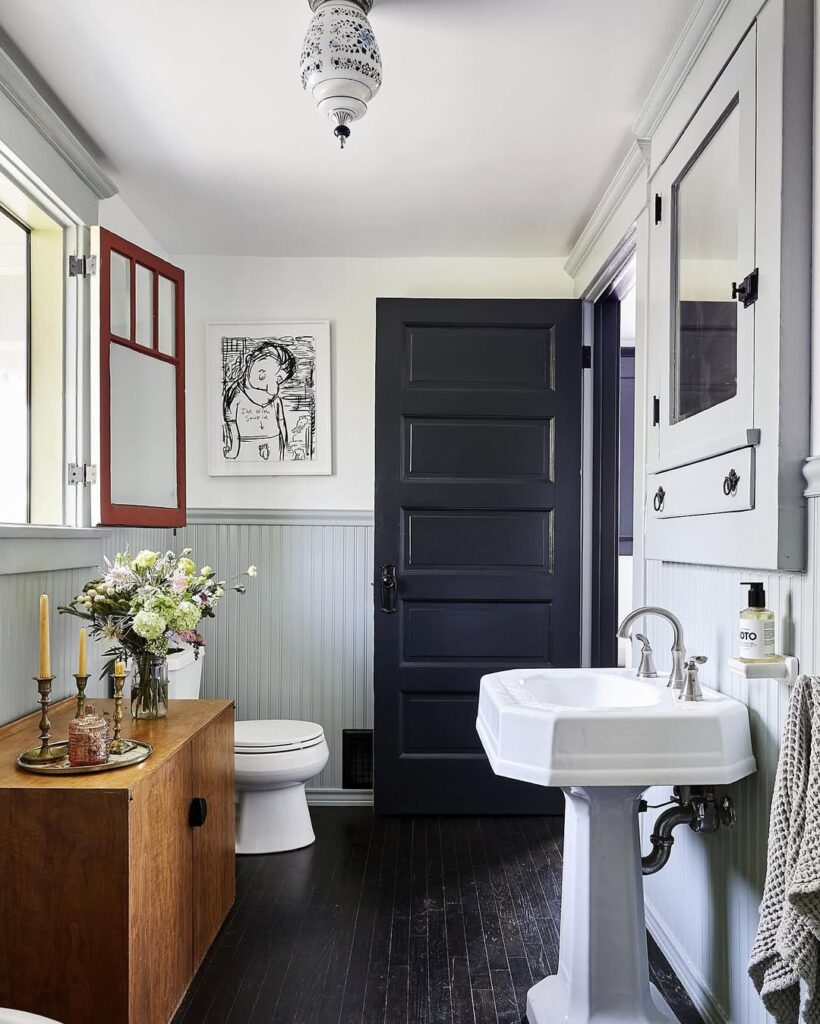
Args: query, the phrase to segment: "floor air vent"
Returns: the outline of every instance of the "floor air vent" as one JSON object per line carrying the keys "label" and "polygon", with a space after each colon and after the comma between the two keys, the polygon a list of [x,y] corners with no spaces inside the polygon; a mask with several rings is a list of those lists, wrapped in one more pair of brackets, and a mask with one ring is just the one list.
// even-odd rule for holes
{"label": "floor air vent", "polygon": [[345,729],[343,733],[343,789],[373,789],[373,731],[369,729]]}

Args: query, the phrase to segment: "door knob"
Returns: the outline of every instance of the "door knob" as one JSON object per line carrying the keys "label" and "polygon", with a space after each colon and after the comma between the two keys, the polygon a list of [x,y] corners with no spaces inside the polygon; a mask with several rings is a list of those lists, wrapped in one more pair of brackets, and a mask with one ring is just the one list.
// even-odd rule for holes
{"label": "door knob", "polygon": [[207,816],[208,809],[207,800],[201,797],[197,797],[192,799],[189,809],[189,825],[192,827],[202,827],[205,823]]}
{"label": "door knob", "polygon": [[396,612],[397,608],[397,581],[396,566],[389,564],[384,564],[381,569],[380,579],[381,609],[384,613],[390,614]]}

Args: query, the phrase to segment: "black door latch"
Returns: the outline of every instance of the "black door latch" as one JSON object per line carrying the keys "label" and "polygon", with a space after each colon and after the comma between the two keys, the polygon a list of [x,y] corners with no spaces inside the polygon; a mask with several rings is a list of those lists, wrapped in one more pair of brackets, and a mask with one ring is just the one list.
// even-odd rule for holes
{"label": "black door latch", "polygon": [[758,298],[759,270],[756,267],[739,285],[734,281],[732,285],[732,298],[741,302],[745,308],[755,303]]}
{"label": "black door latch", "polygon": [[397,608],[397,581],[396,566],[389,564],[384,564],[381,569],[380,582],[381,604],[381,610],[388,614],[396,612]]}

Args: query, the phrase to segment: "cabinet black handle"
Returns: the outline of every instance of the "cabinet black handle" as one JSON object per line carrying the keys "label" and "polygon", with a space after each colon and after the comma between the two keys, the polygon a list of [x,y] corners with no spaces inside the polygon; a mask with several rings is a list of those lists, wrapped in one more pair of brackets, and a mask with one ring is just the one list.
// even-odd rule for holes
{"label": "cabinet black handle", "polygon": [[207,816],[208,809],[207,800],[202,797],[196,797],[192,799],[189,809],[189,825],[192,827],[202,827],[205,823]]}
{"label": "cabinet black handle", "polygon": [[653,506],[656,512],[662,511],[665,501],[665,492],[663,487],[659,486],[654,496],[653,502]]}
{"label": "cabinet black handle", "polygon": [[723,484],[723,492],[725,496],[734,496],[737,492],[740,478],[736,471],[732,468],[725,478]]}

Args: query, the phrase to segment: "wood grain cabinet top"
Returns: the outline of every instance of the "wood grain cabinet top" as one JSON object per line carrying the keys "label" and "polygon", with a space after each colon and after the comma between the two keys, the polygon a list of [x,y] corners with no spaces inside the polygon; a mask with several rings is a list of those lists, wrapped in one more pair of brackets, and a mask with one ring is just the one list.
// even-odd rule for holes
{"label": "wood grain cabinet top", "polygon": [[[235,898],[234,815],[234,707],[231,701],[171,701],[167,719],[152,722],[123,720],[123,735],[151,742],[155,753],[140,765],[114,771],[55,779],[23,772],[14,765],[18,753],[36,742],[39,713],[0,729],[0,922],[0,1006],[40,1013],[64,1024],[168,1024]],[[51,714],[55,739],[64,738],[75,707],[73,700],[56,705]],[[190,808],[195,797],[204,800],[207,811],[203,825],[190,824]],[[94,700],[97,710],[112,711],[114,701]]]}

